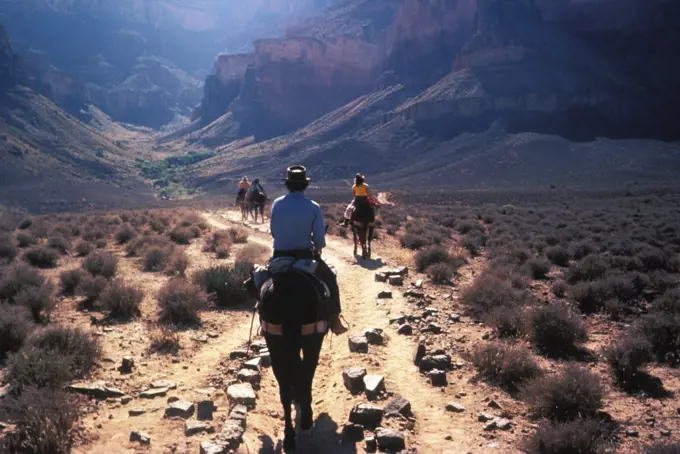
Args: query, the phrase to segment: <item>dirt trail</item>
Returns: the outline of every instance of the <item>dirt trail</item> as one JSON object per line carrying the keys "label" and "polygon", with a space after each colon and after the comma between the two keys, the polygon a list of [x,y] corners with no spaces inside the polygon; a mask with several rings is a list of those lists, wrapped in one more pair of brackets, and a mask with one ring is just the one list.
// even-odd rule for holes
{"label": "dirt trail", "polygon": [[[412,363],[418,338],[397,335],[389,320],[403,314],[414,313],[399,288],[374,281],[374,271],[386,267],[394,267],[401,264],[394,259],[359,261],[353,257],[350,242],[330,237],[324,252],[324,259],[337,270],[340,282],[343,305],[343,314],[350,326],[350,333],[357,333],[369,328],[380,328],[390,337],[385,347],[371,346],[368,355],[349,353],[346,335],[326,340],[315,379],[314,393],[317,428],[316,442],[319,452],[330,453],[363,452],[363,445],[341,445],[336,435],[341,429],[354,405],[367,401],[363,395],[351,396],[342,383],[342,370],[347,367],[365,367],[369,374],[384,375],[387,390],[408,399],[415,415],[415,426],[405,431],[408,447],[429,454],[443,453],[488,452],[513,452],[509,445],[498,443],[487,448],[488,441],[480,437],[480,424],[472,407],[463,415],[447,413],[444,406],[459,392],[471,396],[468,401],[476,400],[477,389],[466,382],[453,384],[444,389],[432,387]],[[279,452],[274,448],[280,444],[281,412],[276,384],[271,373],[267,372],[258,397],[258,406],[249,417],[246,445],[242,452]],[[205,215],[213,227],[225,228],[234,223],[249,226],[257,231],[250,239],[271,245],[267,225],[243,223],[238,212]],[[484,266],[483,259],[478,259],[462,269],[462,281],[469,282],[477,271]],[[484,329],[473,323],[458,324],[461,335],[480,338]],[[394,298],[377,302],[376,295],[383,290],[392,290]],[[388,421],[386,425],[401,429],[413,424],[406,421]],[[452,302],[442,303],[442,315],[451,312]],[[385,257],[398,251],[385,251],[377,244],[379,252]],[[456,381],[455,372],[450,374],[449,383]],[[457,299],[457,290],[453,289],[452,299]],[[454,363],[461,360],[453,354]],[[481,412],[486,403],[480,402]],[[459,372],[461,380],[465,373]]]}

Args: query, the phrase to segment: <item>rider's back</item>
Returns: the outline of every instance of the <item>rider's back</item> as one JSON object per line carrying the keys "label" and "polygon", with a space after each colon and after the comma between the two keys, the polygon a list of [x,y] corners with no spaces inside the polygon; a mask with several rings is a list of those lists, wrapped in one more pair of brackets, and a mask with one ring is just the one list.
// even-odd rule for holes
{"label": "rider's back", "polygon": [[301,193],[291,193],[275,200],[272,206],[270,224],[271,233],[274,238],[274,250],[308,250],[313,245],[317,250],[325,247],[325,227],[320,206]]}

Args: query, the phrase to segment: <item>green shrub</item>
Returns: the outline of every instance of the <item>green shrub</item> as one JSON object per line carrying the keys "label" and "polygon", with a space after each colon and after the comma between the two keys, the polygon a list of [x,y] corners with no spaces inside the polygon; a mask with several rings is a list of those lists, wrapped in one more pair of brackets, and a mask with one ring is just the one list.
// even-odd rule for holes
{"label": "green shrub", "polygon": [[20,230],[25,230],[29,228],[33,225],[33,220],[30,218],[25,218],[18,224],[17,228]]}

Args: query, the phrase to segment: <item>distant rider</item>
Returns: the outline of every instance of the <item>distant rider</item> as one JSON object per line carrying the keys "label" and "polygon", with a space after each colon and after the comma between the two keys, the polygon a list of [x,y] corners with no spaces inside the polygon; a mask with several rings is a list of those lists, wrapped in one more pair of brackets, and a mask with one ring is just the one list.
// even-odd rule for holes
{"label": "distant rider", "polygon": [[329,305],[326,311],[326,319],[329,323],[331,331],[335,334],[341,334],[348,331],[340,319],[341,308],[338,283],[335,274],[321,258],[322,251],[325,246],[325,225],[323,215],[320,207],[317,203],[306,197],[304,192],[312,178],[307,178],[305,166],[293,166],[288,168],[288,178],[284,181],[290,193],[279,198],[274,201],[271,209],[270,228],[274,241],[274,257],[314,258],[318,263],[315,275],[326,283],[331,293]]}
{"label": "distant rider", "polygon": [[266,194],[263,187],[260,183],[260,180],[256,178],[255,180],[254,178],[252,185],[250,185],[249,191],[251,194],[257,192],[258,192],[263,195],[266,196]]}
{"label": "distant rider", "polygon": [[373,206],[378,206],[374,199],[370,193],[368,184],[366,184],[364,175],[357,173],[355,177],[354,184],[352,187],[353,201],[348,206],[344,215],[343,225],[347,226],[351,222],[353,213],[365,204],[369,204]]}
{"label": "distant rider", "polygon": [[236,201],[235,205],[236,205],[241,201],[245,200],[245,198],[246,194],[250,187],[251,186],[247,176],[243,176],[241,180],[238,185],[238,192]]}

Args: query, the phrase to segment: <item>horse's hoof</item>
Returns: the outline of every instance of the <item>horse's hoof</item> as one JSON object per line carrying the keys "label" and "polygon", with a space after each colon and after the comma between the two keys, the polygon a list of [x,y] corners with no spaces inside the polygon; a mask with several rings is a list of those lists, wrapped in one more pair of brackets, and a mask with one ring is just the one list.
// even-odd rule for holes
{"label": "horse's hoof", "polygon": [[285,434],[283,442],[283,446],[285,451],[295,451],[296,449],[296,440],[295,433],[293,430],[293,432]]}

